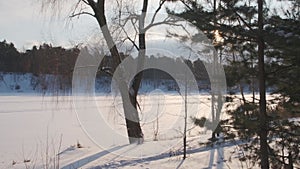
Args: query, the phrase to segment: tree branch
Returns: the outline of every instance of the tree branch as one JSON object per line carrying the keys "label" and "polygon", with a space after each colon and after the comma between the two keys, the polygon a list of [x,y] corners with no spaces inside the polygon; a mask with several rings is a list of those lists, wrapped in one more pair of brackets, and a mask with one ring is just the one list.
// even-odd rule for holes
{"label": "tree branch", "polygon": [[69,16],[71,18],[82,15],[86,14],[87,15],[91,15],[89,16],[95,17],[95,15],[91,13],[83,11],[84,12],[75,13]]}
{"label": "tree branch", "polygon": [[128,39],[134,46],[138,51],[140,50],[138,46],[137,45],[134,40],[133,40],[127,35],[126,34],[127,38],[124,40]]}
{"label": "tree branch", "polygon": [[184,26],[181,24],[177,24],[175,23],[181,20],[170,20],[172,19],[168,20],[169,17],[167,18],[164,20],[160,22],[153,23],[149,25],[146,27],[145,26],[145,31],[146,31],[155,26],[165,24],[176,26],[180,26],[185,30],[186,30]]}
{"label": "tree branch", "polygon": [[[161,8],[166,1],[167,0],[161,0],[159,6],[156,10],[153,16],[149,25],[153,24],[156,17]],[[148,26],[147,25],[147,27],[148,27]]]}
{"label": "tree branch", "polygon": [[80,0],[87,5],[91,5],[85,0]]}
{"label": "tree branch", "polygon": [[134,18],[132,18],[130,19],[131,23],[132,24],[136,34],[138,34],[138,27],[137,29],[136,24],[137,20],[136,19],[134,23]]}
{"label": "tree branch", "polygon": [[[135,24],[135,23],[137,23],[132,20],[136,19],[137,15],[131,14],[132,15],[128,15],[130,16],[126,18],[122,24],[120,23],[122,22],[118,22],[119,28],[121,28],[123,32],[124,32],[126,36],[125,40],[122,41],[123,43],[126,40],[128,40],[133,44],[134,48],[135,48],[139,51],[140,50],[138,46],[135,42],[136,36],[138,34],[138,30],[136,29]],[[129,22],[127,21],[130,21],[136,33],[134,39],[130,38],[130,37],[125,29],[125,25]]]}
{"label": "tree branch", "polygon": [[[123,26],[121,26],[122,29],[126,36],[125,40],[124,41],[127,39],[132,43],[135,48],[139,51],[140,49],[135,42],[135,40],[131,39],[128,34],[126,30],[125,30]],[[135,37],[136,37],[136,36],[135,35]]]}
{"label": "tree branch", "polygon": [[91,0],[86,0],[93,10],[95,13],[96,11],[96,5],[95,1]]}
{"label": "tree branch", "polygon": [[180,0],[180,2],[182,2],[190,11],[194,11],[193,10],[184,0]]}
{"label": "tree branch", "polygon": [[241,15],[239,15],[237,11],[233,10],[234,12],[238,17],[246,26],[247,28],[248,26],[249,30],[253,31],[254,33],[254,31],[250,25],[243,19]]}

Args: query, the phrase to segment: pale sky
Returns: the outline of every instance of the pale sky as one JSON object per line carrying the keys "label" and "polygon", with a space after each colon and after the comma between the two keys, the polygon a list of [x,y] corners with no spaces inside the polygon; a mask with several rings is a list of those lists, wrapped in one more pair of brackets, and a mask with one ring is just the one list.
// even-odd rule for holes
{"label": "pale sky", "polygon": [[[47,13],[41,11],[41,3],[37,0],[0,0],[0,41],[7,40],[5,41],[14,43],[17,49],[22,50],[30,48],[34,45],[38,45],[44,43],[50,43],[55,46],[57,45],[61,45],[65,47],[70,47],[83,42],[96,32],[100,30],[94,18],[90,16],[84,15],[79,18],[70,20],[68,17],[70,8],[63,9],[59,17],[53,17],[53,10]],[[157,0],[151,0],[149,7],[150,9],[157,5]],[[105,5],[112,7],[110,3],[114,1],[107,1]],[[134,3],[134,6],[138,6],[138,3]],[[69,0],[73,3],[73,1]]]}
{"label": "pale sky", "polygon": [[37,4],[38,0],[0,0],[0,41],[7,40],[5,41],[14,43],[17,48],[21,50],[31,48],[33,44],[37,45],[45,42],[55,45],[71,46],[75,44],[80,43],[82,38],[87,35],[91,31],[97,27],[96,23],[92,17],[82,17],[79,19],[75,19],[70,22],[68,18],[67,11],[63,11],[60,18],[55,18],[46,13],[41,13],[41,4]]}
{"label": "pale sky", "polygon": [[[71,22],[68,17],[69,11],[64,9],[62,11],[60,17],[51,17],[52,13],[41,13],[41,5],[39,0],[0,0],[0,41],[6,40],[8,42],[12,42],[20,50],[31,48],[34,45],[38,45],[44,43],[50,43],[55,46],[60,45],[66,47],[70,47],[83,42],[90,36],[99,31],[99,29],[94,18],[90,16],[82,16],[78,19],[73,19]],[[158,0],[150,0],[149,5],[150,10],[154,11],[156,9]],[[126,0],[131,2],[135,6],[140,6],[139,4],[132,2],[136,0]],[[113,5],[108,3],[114,2],[110,0],[105,3],[111,7]],[[271,2],[275,0],[267,0]],[[68,0],[72,2],[74,0]],[[277,3],[275,6],[279,6]]]}

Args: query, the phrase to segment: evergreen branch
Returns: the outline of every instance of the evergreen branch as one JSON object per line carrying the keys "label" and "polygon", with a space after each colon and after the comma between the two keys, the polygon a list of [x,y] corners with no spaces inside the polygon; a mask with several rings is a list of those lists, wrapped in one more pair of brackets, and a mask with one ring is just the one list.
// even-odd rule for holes
{"label": "evergreen branch", "polygon": [[233,10],[233,11],[244,24],[252,31],[255,32],[252,28],[243,18],[240,14],[237,14],[239,13],[235,10]]}
{"label": "evergreen branch", "polygon": [[276,74],[279,73],[290,70],[296,65],[292,64],[291,65],[283,66],[282,66],[279,68],[273,71],[266,73],[266,75]]}

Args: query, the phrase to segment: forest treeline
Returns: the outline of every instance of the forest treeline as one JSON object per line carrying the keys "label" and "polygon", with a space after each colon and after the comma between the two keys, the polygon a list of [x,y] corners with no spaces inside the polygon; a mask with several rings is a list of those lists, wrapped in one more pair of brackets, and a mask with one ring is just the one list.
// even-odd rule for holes
{"label": "forest treeline", "polygon": [[0,71],[4,72],[23,73],[31,73],[35,75],[44,74],[69,74],[72,70],[75,64],[78,55],[80,50],[76,47],[70,49],[66,49],[62,47],[53,47],[47,44],[40,45],[39,47],[33,45],[32,49],[27,50],[24,52],[19,52],[16,48],[13,43],[9,43],[5,41],[0,42]]}
{"label": "forest treeline", "polygon": [[[0,72],[27,73],[31,73],[37,76],[40,75],[50,74],[53,75],[59,75],[71,77],[72,75],[75,64],[80,51],[79,47],[75,47],[68,49],[60,46],[54,47],[48,44],[43,44],[39,46],[33,46],[32,49],[29,49],[24,52],[21,52],[17,50],[13,43],[10,43],[5,41],[0,42]],[[189,67],[195,76],[196,80],[208,80],[208,75],[204,65],[202,61],[198,59],[193,62],[189,60],[183,60]],[[148,79],[173,79],[170,75],[160,70],[149,69],[144,71],[143,78]],[[111,66],[113,63],[113,59],[109,56],[105,56],[101,63],[99,66],[98,76],[103,76],[110,76],[102,71],[101,72],[102,68]],[[179,62],[183,61],[180,59],[174,59],[167,57],[162,57],[160,61],[166,61],[166,63]],[[156,59],[158,58],[150,55],[150,59]]]}

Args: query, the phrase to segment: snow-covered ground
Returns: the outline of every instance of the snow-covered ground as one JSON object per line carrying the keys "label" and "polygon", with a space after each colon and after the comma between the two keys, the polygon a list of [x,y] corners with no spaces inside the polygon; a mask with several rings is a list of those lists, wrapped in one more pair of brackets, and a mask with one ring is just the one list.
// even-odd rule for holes
{"label": "snow-covered ground", "polygon": [[[237,158],[241,153],[238,148],[237,143],[229,143],[217,145],[213,147],[200,146],[198,142],[205,142],[209,137],[211,133],[200,128],[192,126],[189,119],[188,129],[192,128],[188,133],[188,151],[187,159],[182,162],[182,142],[183,118],[182,114],[184,111],[183,99],[180,95],[172,94],[162,94],[158,95],[149,93],[150,94],[140,96],[139,99],[141,106],[141,123],[145,137],[144,143],[139,145],[129,145],[126,138],[126,130],[123,117],[122,108],[119,103],[120,99],[109,96],[96,96],[92,98],[82,98],[82,104],[74,101],[74,97],[68,96],[60,96],[56,97],[21,94],[10,96],[0,96],[0,131],[1,135],[0,148],[0,168],[46,168],[46,166],[52,167],[57,162],[50,158],[54,156],[59,158],[59,168],[68,168],[241,168],[241,164]],[[197,116],[209,115],[210,100],[208,95],[199,95],[200,102],[199,106],[200,114],[193,114]],[[91,100],[95,103],[98,114],[89,114],[90,110],[89,103]],[[157,132],[157,141],[153,141],[156,130]],[[86,112],[86,118],[83,117],[83,112]],[[93,119],[94,115],[99,117]],[[93,123],[95,127],[91,127]]]}
{"label": "snow-covered ground", "polygon": [[[245,163],[241,163],[238,159],[242,152],[238,146],[239,142],[228,142],[220,144],[216,144],[212,147],[198,144],[206,141],[211,135],[211,131],[194,126],[191,121],[190,117],[203,117],[210,118],[211,106],[210,95],[204,91],[200,94],[189,95],[187,103],[188,121],[187,130],[187,159],[182,161],[184,118],[185,109],[184,102],[184,97],[180,95],[176,91],[170,92],[168,88],[155,82],[146,81],[142,86],[142,94],[138,98],[140,106],[140,118],[145,140],[143,144],[128,144],[122,103],[120,96],[113,96],[109,93],[110,89],[105,85],[99,85],[102,81],[96,81],[96,90],[103,93],[90,96],[70,96],[66,95],[54,96],[43,93],[33,88],[36,81],[31,74],[20,75],[16,74],[2,73],[0,81],[0,132],[1,136],[0,145],[0,168],[15,168],[19,169],[28,168],[53,168],[57,166],[64,169],[73,168],[199,168],[239,168],[246,167]],[[153,91],[153,86],[159,89]],[[227,118],[224,113],[221,118]]]}

